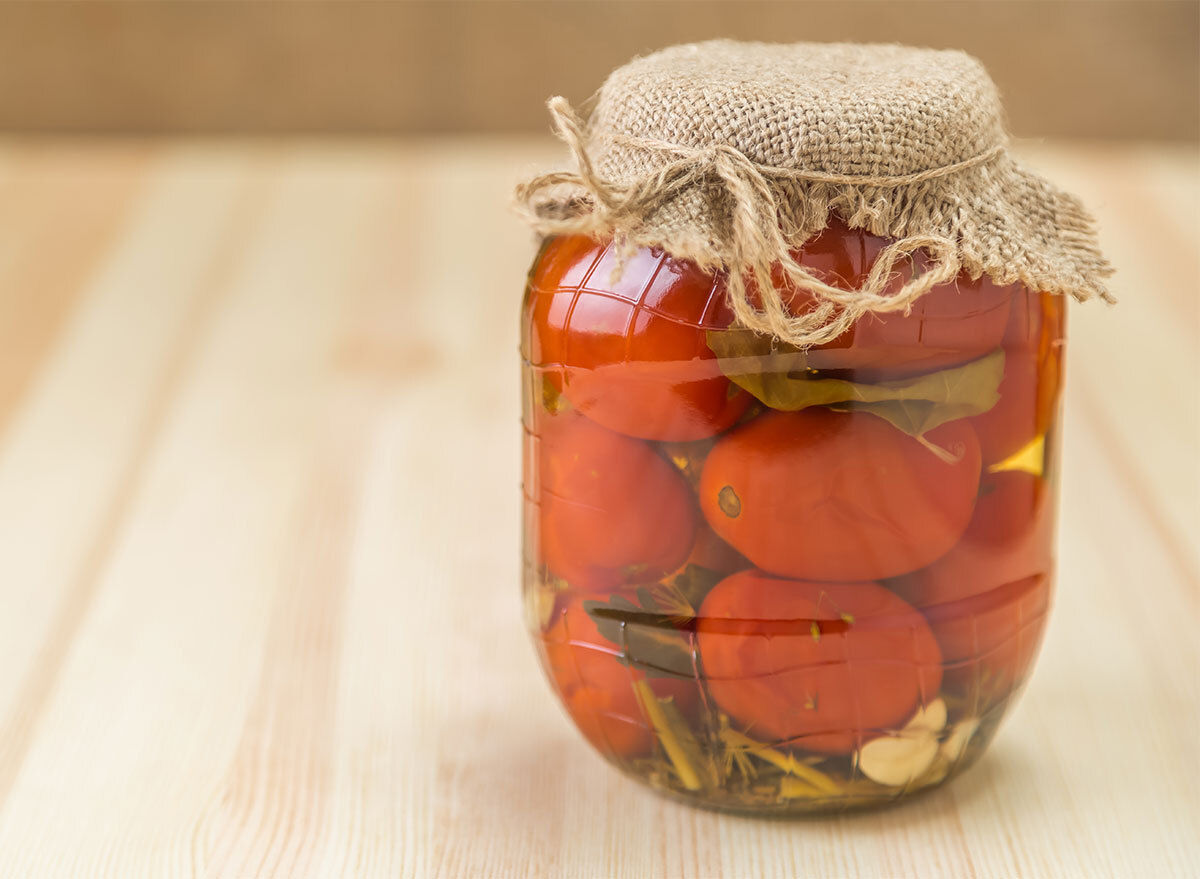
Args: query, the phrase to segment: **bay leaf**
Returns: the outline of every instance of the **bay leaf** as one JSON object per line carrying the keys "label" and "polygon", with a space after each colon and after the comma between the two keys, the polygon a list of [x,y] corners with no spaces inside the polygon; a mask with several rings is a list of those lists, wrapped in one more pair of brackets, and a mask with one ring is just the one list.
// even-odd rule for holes
{"label": "bay leaf", "polygon": [[984,413],[999,402],[999,385],[1004,373],[1005,354],[1001,348],[970,362],[931,373],[884,382],[866,383],[826,377],[811,367],[806,352],[745,329],[708,331],[707,340],[724,375],[770,408],[785,411],[798,411],[814,406],[826,406],[837,411],[863,411],[878,416],[910,436],[919,437],[943,423]]}
{"label": "bay leaf", "polygon": [[695,676],[695,660],[691,634],[685,627],[691,619],[683,619],[672,609],[659,607],[645,590],[638,590],[639,604],[617,594],[606,601],[593,600],[583,602],[584,609],[594,621],[600,634],[620,649],[617,661],[638,669],[652,677],[691,678]]}

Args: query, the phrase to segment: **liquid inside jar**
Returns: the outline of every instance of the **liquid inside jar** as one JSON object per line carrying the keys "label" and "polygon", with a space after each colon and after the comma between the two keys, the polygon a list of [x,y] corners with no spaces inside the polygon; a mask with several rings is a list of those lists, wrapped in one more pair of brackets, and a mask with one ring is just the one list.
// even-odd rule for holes
{"label": "liquid inside jar", "polygon": [[[1052,586],[1056,457],[1065,314],[1061,298],[963,277],[920,298],[911,313],[867,317],[830,344],[802,351],[733,327],[722,278],[650,248],[618,261],[612,246],[579,236],[547,240],[531,271],[522,318],[524,462],[524,590],[526,617],[549,680],[580,732],[607,760],[659,790],[711,807],[759,814],[828,811],[884,803],[943,782],[982,754],[1031,669],[1046,621]],[[834,224],[797,254],[802,264],[848,290],[860,284],[886,240]],[[792,293],[789,308],[806,308],[804,296]]]}

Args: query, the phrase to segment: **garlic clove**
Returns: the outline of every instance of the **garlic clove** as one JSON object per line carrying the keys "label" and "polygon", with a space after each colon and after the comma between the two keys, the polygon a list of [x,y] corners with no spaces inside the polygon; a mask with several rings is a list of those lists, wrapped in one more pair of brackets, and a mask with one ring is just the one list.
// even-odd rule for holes
{"label": "garlic clove", "polygon": [[935,735],[927,731],[918,731],[912,734],[903,733],[897,736],[884,736],[868,742],[860,749],[855,758],[858,768],[871,780],[886,786],[899,786],[907,784],[922,775],[930,766],[938,754],[938,743]]}
{"label": "garlic clove", "polygon": [[969,742],[978,728],[979,718],[967,718],[955,725],[941,746],[940,751],[942,756],[953,764],[962,756]]}
{"label": "garlic clove", "polygon": [[938,698],[916,712],[912,719],[905,726],[905,731],[914,732],[920,730],[935,733],[939,732],[945,726],[947,719],[947,711],[945,703],[942,699]]}

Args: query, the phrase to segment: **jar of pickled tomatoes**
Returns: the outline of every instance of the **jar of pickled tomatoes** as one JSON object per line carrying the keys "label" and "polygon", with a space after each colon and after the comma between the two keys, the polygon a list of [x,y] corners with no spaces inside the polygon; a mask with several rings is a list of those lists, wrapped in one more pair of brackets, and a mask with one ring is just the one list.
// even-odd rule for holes
{"label": "jar of pickled tomatoes", "polygon": [[[976,63],[965,55],[881,47],[717,43],[668,49],[614,72],[587,124],[557,102],[555,115],[580,164],[579,173],[539,177],[519,194],[543,240],[528,277],[521,318],[524,450],[524,589],[527,621],[549,682],[584,739],[610,762],[660,791],[714,808],[755,813],[799,813],[880,804],[941,783],[979,759],[1031,672],[1051,606],[1066,297],[1107,296],[1098,279],[1108,273],[1082,208],[1008,159],[993,86]],[[864,102],[891,121],[881,127],[856,110]]]}

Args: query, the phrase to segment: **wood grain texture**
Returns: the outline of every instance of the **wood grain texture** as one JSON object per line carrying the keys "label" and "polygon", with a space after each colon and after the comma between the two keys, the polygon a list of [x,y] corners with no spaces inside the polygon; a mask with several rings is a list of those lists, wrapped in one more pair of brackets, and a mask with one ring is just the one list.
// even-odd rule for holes
{"label": "wood grain texture", "polygon": [[99,0],[8,0],[0,5],[0,130],[53,133],[387,133],[544,132],[550,128],[543,103],[551,94],[564,94],[579,106],[620,63],[671,44],[724,37],[785,42],[798,40],[880,42],[966,50],[982,59],[1004,94],[1014,132],[1064,137],[1194,140],[1200,136],[1200,7],[1194,0],[791,0],[321,0],[204,0]]}
{"label": "wood grain texture", "polygon": [[1058,600],[1036,676],[988,757],[952,785],[893,810],[827,820],[759,821],[702,812],[664,800],[618,775],[587,749],[553,701],[522,628],[518,592],[519,428],[516,304],[534,241],[507,213],[508,188],[524,169],[558,155],[546,141],[61,142],[0,140],[0,877],[385,877],[1195,876],[1199,868],[1200,681],[1200,393],[1200,178],[1192,152],[1150,147],[1026,146],[1025,157],[1086,197],[1101,219],[1122,305],[1072,309]]}

